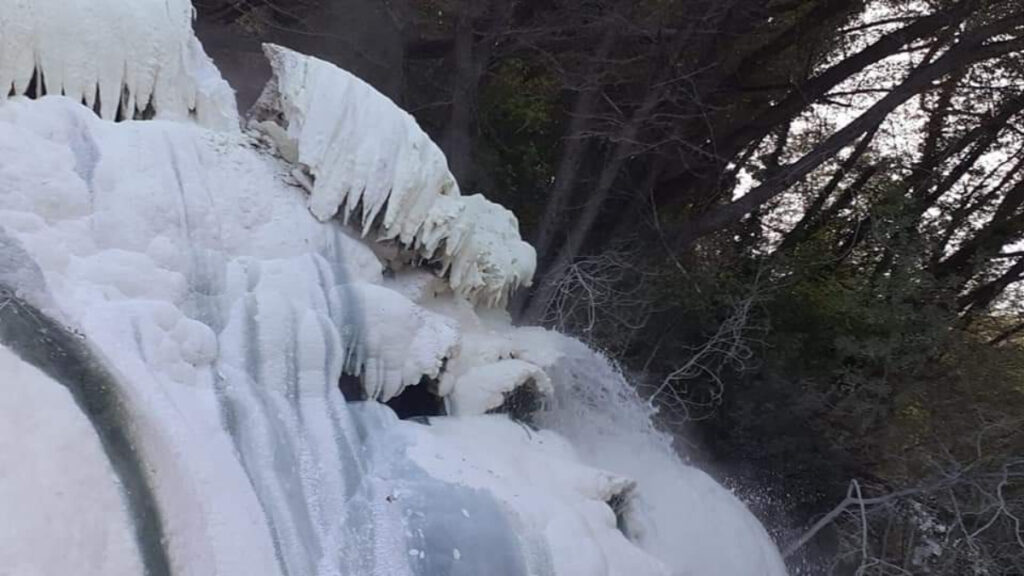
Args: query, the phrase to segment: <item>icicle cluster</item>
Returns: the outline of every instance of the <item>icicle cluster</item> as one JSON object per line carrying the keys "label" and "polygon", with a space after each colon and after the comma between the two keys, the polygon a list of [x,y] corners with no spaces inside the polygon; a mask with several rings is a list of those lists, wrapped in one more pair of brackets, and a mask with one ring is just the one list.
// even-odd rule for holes
{"label": "icicle cluster", "polygon": [[0,0],[0,97],[21,96],[65,95],[90,107],[105,119],[148,117],[175,120],[192,118],[207,128],[230,130],[238,128],[238,117],[233,92],[207,57],[191,28],[193,9],[190,0]]}
{"label": "icicle cluster", "polygon": [[531,283],[535,265],[535,251],[520,238],[514,214],[478,195],[463,197],[442,153],[409,114],[357,77],[324,61],[269,44],[265,48],[275,75],[257,105],[258,126],[274,138],[284,158],[300,164],[305,172],[298,176],[310,190],[310,211],[321,221],[340,216],[345,220],[358,218],[364,236],[375,230],[383,240],[395,240],[425,258],[440,262],[454,292],[478,304],[501,306],[514,288]]}

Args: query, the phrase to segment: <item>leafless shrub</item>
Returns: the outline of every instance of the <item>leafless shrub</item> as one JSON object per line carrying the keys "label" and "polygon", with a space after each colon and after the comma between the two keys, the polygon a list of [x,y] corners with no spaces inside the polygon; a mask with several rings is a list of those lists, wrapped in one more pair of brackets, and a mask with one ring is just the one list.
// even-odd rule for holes
{"label": "leafless shrub", "polygon": [[729,314],[719,325],[716,331],[702,344],[684,349],[687,359],[663,378],[649,393],[650,400],[660,407],[663,417],[673,424],[683,424],[709,418],[720,404],[726,387],[722,375],[727,371],[741,372],[754,368],[755,356],[754,348],[768,329],[763,320],[757,319],[756,308],[765,296],[761,281],[755,281],[747,295],[734,301]]}
{"label": "leafless shrub", "polygon": [[974,453],[967,462],[946,450],[927,458],[933,471],[926,479],[907,489],[888,491],[880,487],[870,488],[853,479],[844,499],[785,549],[784,554],[788,557],[796,553],[826,528],[833,527],[838,538],[838,548],[829,567],[831,573],[850,573],[860,576],[880,576],[916,574],[998,576],[1024,573],[1024,457],[996,458],[986,453],[985,442],[1002,432],[1016,433],[1021,422],[984,425],[975,438]]}
{"label": "leafless shrub", "polygon": [[617,349],[623,349],[635,333],[645,326],[652,312],[651,302],[643,294],[643,279],[650,274],[634,266],[635,256],[625,250],[610,250],[597,255],[578,258],[566,267],[565,273],[553,276],[558,278],[554,292],[543,317],[543,323],[564,332],[575,334],[586,340],[595,341],[594,332],[599,326],[615,338],[602,337],[600,345],[614,356]]}

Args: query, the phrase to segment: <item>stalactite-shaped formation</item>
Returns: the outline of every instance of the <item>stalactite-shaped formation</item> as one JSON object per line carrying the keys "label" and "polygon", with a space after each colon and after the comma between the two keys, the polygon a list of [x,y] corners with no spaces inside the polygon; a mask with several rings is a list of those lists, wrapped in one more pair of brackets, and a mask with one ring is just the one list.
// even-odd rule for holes
{"label": "stalactite-shaped formation", "polygon": [[329,63],[270,44],[265,49],[275,75],[255,108],[256,125],[273,138],[284,158],[299,164],[304,172],[300,177],[310,191],[310,209],[320,221],[339,216],[344,220],[357,219],[364,236],[375,231],[382,240],[395,240],[425,259],[438,261],[454,292],[477,303],[493,307],[504,305],[512,289],[531,283],[536,260],[534,249],[520,239],[516,217],[508,210],[478,195],[463,197],[442,153],[408,113],[357,77]]}
{"label": "stalactite-shaped formation", "polygon": [[24,0],[0,0],[0,97],[62,95],[83,103],[105,119],[157,118],[175,120],[190,118],[209,128],[231,131],[239,126],[233,92],[210,61],[192,30],[193,9],[189,0]]}

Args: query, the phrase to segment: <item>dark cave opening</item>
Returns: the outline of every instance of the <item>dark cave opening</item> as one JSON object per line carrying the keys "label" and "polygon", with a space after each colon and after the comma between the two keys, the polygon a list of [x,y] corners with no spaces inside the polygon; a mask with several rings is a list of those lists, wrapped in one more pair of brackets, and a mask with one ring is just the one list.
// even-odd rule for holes
{"label": "dark cave opening", "polygon": [[[397,396],[386,402],[401,420],[411,420],[424,421],[430,417],[445,416],[447,412],[443,398],[436,395],[436,382],[424,376],[418,385],[408,386]],[[367,400],[361,378],[343,372],[339,380],[339,388],[347,402],[355,402]]]}
{"label": "dark cave opening", "polygon": [[635,534],[631,529],[628,522],[628,518],[632,506],[633,494],[633,489],[628,489],[616,493],[610,497],[607,503],[615,515],[617,529],[629,540],[635,540]]}
{"label": "dark cave opening", "polygon": [[533,426],[533,416],[544,409],[544,398],[535,382],[531,379],[506,394],[501,405],[487,412],[491,414],[507,414],[513,420]]}
{"label": "dark cave opening", "polygon": [[424,377],[418,385],[406,387],[403,392],[386,403],[402,420],[422,420],[430,417],[445,416],[447,412],[443,399],[435,394],[436,384],[429,379]]}
{"label": "dark cave opening", "polygon": [[366,400],[363,384],[360,377],[346,373],[342,373],[339,382],[339,388],[347,402],[356,402]]}

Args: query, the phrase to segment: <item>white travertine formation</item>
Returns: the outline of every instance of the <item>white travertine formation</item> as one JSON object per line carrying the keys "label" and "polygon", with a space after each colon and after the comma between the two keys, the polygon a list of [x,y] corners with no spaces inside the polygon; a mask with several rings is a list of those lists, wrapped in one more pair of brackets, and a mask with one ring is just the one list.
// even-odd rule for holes
{"label": "white travertine formation", "polygon": [[475,302],[494,307],[504,304],[511,290],[531,283],[535,265],[535,251],[519,237],[517,220],[512,213],[478,195],[463,197],[442,153],[411,116],[359,78],[327,62],[269,44],[264,47],[275,75],[257,106],[263,119],[256,124],[274,139],[284,158],[299,163],[309,175],[310,210],[322,222],[339,215],[344,221],[357,218],[364,236],[375,230],[382,240],[395,240],[425,258],[440,262],[454,292]]}

